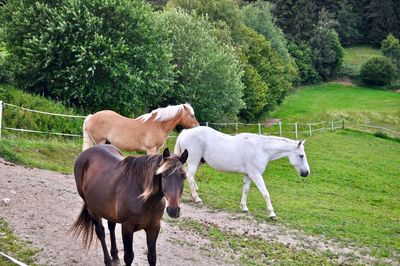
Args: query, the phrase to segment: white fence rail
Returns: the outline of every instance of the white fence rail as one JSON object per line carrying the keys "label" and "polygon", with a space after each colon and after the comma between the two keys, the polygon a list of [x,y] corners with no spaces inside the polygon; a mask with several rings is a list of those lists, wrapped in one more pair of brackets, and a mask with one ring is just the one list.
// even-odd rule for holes
{"label": "white fence rail", "polygon": [[[297,139],[301,136],[311,136],[315,133],[333,131],[346,128],[371,133],[380,132],[395,137],[400,137],[400,132],[383,127],[364,124],[359,124],[348,121],[341,120],[339,121],[320,122],[312,123],[284,123],[280,121],[266,125],[259,123],[242,123],[238,122],[230,123],[216,123],[210,122],[200,123],[203,125],[225,130],[229,133],[234,134],[245,132],[250,132],[265,135],[272,135],[292,137]],[[5,126],[6,124],[3,118],[4,108],[7,107],[17,108],[25,112],[37,113],[49,116],[65,117],[75,119],[83,119],[87,116],[75,115],[70,115],[40,111],[26,108],[0,101],[0,139],[3,130],[41,134],[45,134],[72,137],[82,137],[82,134],[74,134],[59,132],[55,132],[18,128]],[[170,138],[175,138],[175,135],[171,135]]]}

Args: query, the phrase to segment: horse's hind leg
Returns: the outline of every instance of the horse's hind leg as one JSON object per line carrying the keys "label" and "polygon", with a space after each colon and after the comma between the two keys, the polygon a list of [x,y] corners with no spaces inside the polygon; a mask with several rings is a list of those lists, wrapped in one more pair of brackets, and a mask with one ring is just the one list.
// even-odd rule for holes
{"label": "horse's hind leg", "polygon": [[134,258],[133,247],[133,229],[130,225],[124,224],[122,226],[122,234],[124,250],[124,261],[127,266],[129,266],[131,265]]}
{"label": "horse's hind leg", "polygon": [[247,197],[249,190],[251,181],[247,175],[244,175],[243,178],[243,189],[241,201],[241,206],[242,212],[247,212],[249,211],[247,205]]}
{"label": "horse's hind leg", "polygon": [[148,261],[150,266],[155,266],[157,257],[156,254],[156,243],[157,239],[160,229],[160,225],[159,225],[152,228],[148,229],[145,230],[146,234],[148,251],[147,258],[148,256]]}
{"label": "horse's hind leg", "polygon": [[202,202],[202,201],[198,195],[197,191],[198,189],[197,185],[194,179],[197,169],[199,165],[200,160],[190,160],[192,161],[188,162],[187,175],[188,180],[191,193],[192,200],[198,203]]}
{"label": "horse's hind leg", "polygon": [[113,221],[108,221],[108,226],[110,233],[111,246],[111,250],[110,250],[113,261],[114,262],[119,262],[118,253],[118,251],[116,243],[115,232],[116,223],[112,222]]}
{"label": "horse's hind leg", "polygon": [[108,252],[105,240],[105,232],[104,228],[102,224],[102,221],[100,217],[96,217],[92,219],[95,226],[95,231],[98,238],[100,239],[103,251],[105,265],[110,266],[112,265],[112,261],[110,256]]}

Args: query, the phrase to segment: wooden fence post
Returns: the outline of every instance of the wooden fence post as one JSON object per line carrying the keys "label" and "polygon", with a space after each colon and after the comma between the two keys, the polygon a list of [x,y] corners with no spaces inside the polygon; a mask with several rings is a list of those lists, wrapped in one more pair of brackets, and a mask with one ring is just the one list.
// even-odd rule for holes
{"label": "wooden fence post", "polygon": [[296,121],[295,126],[295,134],[297,140],[298,138],[298,126]]}
{"label": "wooden fence post", "polygon": [[261,135],[261,125],[262,124],[258,123],[258,127],[259,135]]}
{"label": "wooden fence post", "polygon": [[342,129],[346,128],[345,127],[345,122],[343,118],[342,123]]}
{"label": "wooden fence post", "polygon": [[206,123],[206,127],[208,127],[209,126],[207,121]]}
{"label": "wooden fence post", "polygon": [[332,120],[331,125],[331,129],[333,133],[334,130],[334,122]]}
{"label": "wooden fence post", "polygon": [[238,134],[238,122],[236,122],[235,127],[236,134]]}
{"label": "wooden fence post", "polygon": [[310,123],[308,124],[309,128],[309,136],[312,136],[312,128]]}
{"label": "wooden fence post", "polygon": [[1,138],[2,124],[2,115],[3,103],[4,102],[0,101],[0,140]]}
{"label": "wooden fence post", "polygon": [[280,135],[282,138],[282,124],[280,120],[279,122],[279,129]]}

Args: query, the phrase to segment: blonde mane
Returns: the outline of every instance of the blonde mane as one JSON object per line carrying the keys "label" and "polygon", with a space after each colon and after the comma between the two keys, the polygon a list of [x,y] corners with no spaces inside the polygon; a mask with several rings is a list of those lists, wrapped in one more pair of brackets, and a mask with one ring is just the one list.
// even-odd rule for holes
{"label": "blonde mane", "polygon": [[154,114],[156,114],[155,119],[153,120],[162,122],[173,118],[186,107],[190,112],[193,116],[194,115],[194,111],[190,104],[186,103],[184,104],[168,106],[163,108],[159,108],[154,110],[149,113],[139,116],[137,119],[142,121],[143,123],[150,119],[153,115]]}

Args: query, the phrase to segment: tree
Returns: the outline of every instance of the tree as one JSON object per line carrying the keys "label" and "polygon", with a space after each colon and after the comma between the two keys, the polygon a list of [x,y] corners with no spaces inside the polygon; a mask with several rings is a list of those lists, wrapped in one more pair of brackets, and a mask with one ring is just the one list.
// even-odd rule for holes
{"label": "tree", "polygon": [[241,98],[243,89],[243,84],[241,80],[243,73],[240,64],[233,47],[221,42],[218,38],[217,32],[211,23],[204,17],[195,15],[194,11],[191,15],[180,9],[170,8],[169,10],[161,13],[158,19],[158,24],[164,26],[169,33],[165,41],[171,43],[176,76],[173,89],[172,89],[168,98],[168,103],[175,103],[190,102],[196,111],[196,117],[201,121],[227,121],[235,119],[240,110],[244,107],[244,103]]}
{"label": "tree", "polygon": [[337,14],[337,22],[338,20],[337,32],[340,38],[341,44],[349,46],[349,45],[353,45],[359,42],[363,38],[359,31],[361,26],[362,19],[360,15],[353,10],[353,6],[347,1],[343,1],[341,4]]}
{"label": "tree", "polygon": [[296,41],[298,43],[309,40],[312,36],[315,27],[315,23],[317,20],[318,13],[317,12],[317,6],[314,0],[275,0],[275,7],[272,11],[277,19],[277,24],[283,31],[286,35],[288,39]]}
{"label": "tree", "polygon": [[9,56],[7,61],[18,86],[28,91],[44,95],[91,112],[101,109],[113,109],[126,115],[134,113],[140,114],[161,104],[170,88],[173,77],[173,67],[171,63],[171,50],[169,45],[160,41],[165,32],[154,24],[155,17],[150,5],[138,0],[111,0],[107,1],[95,0],[81,1],[71,0],[49,1],[33,1],[11,0],[1,9],[0,21],[4,26],[4,39]]}
{"label": "tree", "polygon": [[399,22],[397,19],[395,12],[395,6],[392,0],[371,0],[371,1],[368,7],[367,16],[368,34],[369,42],[377,46],[381,43],[381,42],[387,35],[391,33],[398,36],[399,32]]}
{"label": "tree", "polygon": [[334,29],[333,29],[336,23],[332,18],[330,13],[323,9],[322,9],[319,15],[318,25],[315,31],[313,36],[310,41],[310,47],[314,50],[316,54],[316,58],[315,65],[318,72],[321,77],[325,80],[335,75],[339,69],[342,63],[343,59],[344,51],[339,41],[338,35]]}
{"label": "tree", "polygon": [[384,55],[393,61],[397,68],[397,71],[400,77],[400,44],[399,39],[398,39],[391,34],[389,34],[386,39],[382,41],[381,47],[381,51],[383,55]]}

